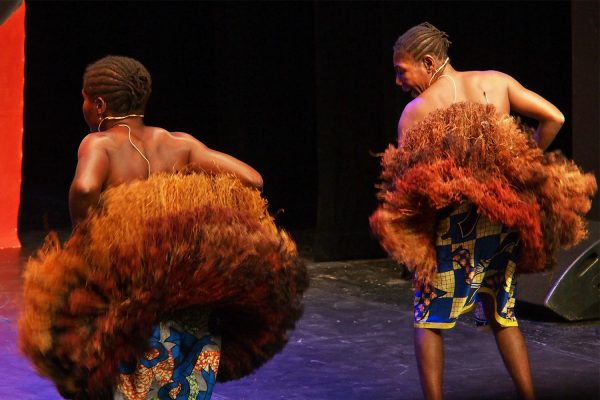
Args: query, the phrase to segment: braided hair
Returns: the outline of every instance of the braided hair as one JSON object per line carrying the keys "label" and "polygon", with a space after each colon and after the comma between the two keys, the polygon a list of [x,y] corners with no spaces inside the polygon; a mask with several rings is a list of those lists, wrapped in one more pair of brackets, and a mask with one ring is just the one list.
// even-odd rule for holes
{"label": "braided hair", "polygon": [[420,61],[427,53],[441,60],[447,59],[447,52],[451,43],[448,38],[449,37],[445,32],[441,31],[428,22],[425,22],[413,27],[408,30],[398,38],[393,48],[395,57],[402,52],[410,54],[415,61]]}
{"label": "braided hair", "polygon": [[113,113],[122,115],[137,112],[143,112],[151,92],[151,76],[145,67],[135,59],[121,56],[107,56],[87,66],[83,78],[83,87],[88,96],[95,98],[100,96],[106,101],[108,110]]}

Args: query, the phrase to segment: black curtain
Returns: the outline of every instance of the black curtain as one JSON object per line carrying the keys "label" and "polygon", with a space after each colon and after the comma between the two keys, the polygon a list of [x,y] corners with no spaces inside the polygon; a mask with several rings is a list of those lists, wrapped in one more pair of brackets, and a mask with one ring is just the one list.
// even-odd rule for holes
{"label": "black curtain", "polygon": [[392,46],[399,35],[412,26],[427,21],[448,33],[452,42],[449,53],[454,67],[459,70],[500,70],[513,76],[525,86],[543,95],[567,115],[567,123],[550,149],[559,148],[569,156],[571,152],[570,109],[570,7],[568,2],[442,2],[421,1],[417,2],[317,2],[315,6],[316,89],[319,178],[315,255],[319,260],[375,257],[383,255],[369,230],[367,219],[376,206],[374,185],[379,172],[379,160],[371,154],[383,151],[388,143],[395,143],[397,122],[403,108],[411,99],[394,86],[394,72],[392,66]]}
{"label": "black curtain", "polygon": [[570,2],[378,2],[327,2],[323,1],[267,2],[118,1],[114,2],[28,1],[26,21],[26,69],[25,124],[22,195],[19,231],[68,228],[67,191],[74,172],[78,144],[87,132],[81,113],[81,79],[85,65],[107,54],[127,55],[139,59],[152,73],[154,84],[145,119],[147,123],[192,134],[212,148],[232,154],[256,167],[265,179],[265,194],[278,223],[292,232],[310,232],[316,259],[368,258],[384,255],[370,233],[367,219],[376,206],[375,189],[379,168],[378,154],[395,141],[397,120],[409,98],[393,85],[392,46],[398,35],[412,26],[426,20],[449,33],[452,44],[449,54],[456,69],[497,69],[510,74],[557,105],[566,114],[568,122],[553,146],[570,155],[570,26]]}

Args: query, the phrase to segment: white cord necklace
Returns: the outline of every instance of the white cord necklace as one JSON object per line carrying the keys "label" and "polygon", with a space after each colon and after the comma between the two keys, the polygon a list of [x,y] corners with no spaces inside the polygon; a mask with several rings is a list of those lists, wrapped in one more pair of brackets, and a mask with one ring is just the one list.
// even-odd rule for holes
{"label": "white cord necklace", "polygon": [[432,85],[431,84],[434,78],[437,74],[439,72],[444,68],[449,61],[449,57],[447,57],[443,64],[439,67],[436,70],[432,75],[428,83],[428,87]]}
{"label": "white cord necklace", "polygon": [[442,78],[442,77],[446,77],[450,79],[452,81],[454,88],[454,98],[453,103],[455,103],[457,98],[457,89],[455,81],[451,76],[446,74],[443,74],[439,76],[438,80]]}
{"label": "white cord necklace", "polygon": [[149,160],[143,153],[133,142],[131,138],[131,131],[130,127],[126,124],[118,124],[115,126],[123,126],[127,128],[128,130],[128,138],[130,143],[140,155],[147,163],[148,167],[148,177],[150,177],[151,169]]}
{"label": "white cord necklace", "polygon": [[145,116],[142,114],[128,114],[130,115],[120,116],[109,116],[103,117],[100,121],[98,125],[97,131],[100,132],[102,123],[106,120],[121,120],[127,118],[134,117],[138,117],[142,118]]}

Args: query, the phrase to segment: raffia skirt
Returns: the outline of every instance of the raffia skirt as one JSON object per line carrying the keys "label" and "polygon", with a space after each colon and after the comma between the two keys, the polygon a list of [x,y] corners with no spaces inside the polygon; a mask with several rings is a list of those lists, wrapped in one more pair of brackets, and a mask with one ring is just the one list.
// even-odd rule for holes
{"label": "raffia skirt", "polygon": [[[206,316],[198,312],[208,310],[223,346],[218,361],[213,357],[201,366],[191,363],[198,373],[216,374],[219,381],[239,378],[252,372],[284,347],[288,333],[302,313],[301,297],[308,285],[307,272],[294,243],[286,232],[276,227],[259,192],[244,186],[233,177],[198,174],[156,175],[149,179],[115,187],[104,192],[98,206],[77,228],[63,247],[50,237],[38,254],[27,263],[24,278],[24,307],[19,323],[19,344],[22,351],[34,364],[39,373],[52,379],[63,396],[69,398],[103,399],[112,397],[116,388],[142,359],[152,360],[154,352],[163,348],[179,351],[162,336],[171,328],[175,335],[193,332],[191,336],[183,338],[208,351],[217,351],[219,338],[209,336],[215,332],[198,333],[206,327]],[[181,315],[191,317],[181,326]]]}
{"label": "raffia skirt", "polygon": [[532,130],[510,116],[500,116],[492,105],[463,102],[430,113],[425,119],[403,134],[401,146],[389,146],[383,155],[379,197],[380,205],[370,218],[371,228],[391,257],[415,273],[415,287],[431,286],[436,278],[438,266],[436,243],[436,228],[443,210],[468,202],[475,206],[478,213],[515,231],[521,246],[515,269],[520,273],[539,272],[551,266],[554,252],[558,249],[571,247],[585,237],[587,232],[584,216],[589,210],[597,185],[593,174],[584,173],[572,162],[558,152],[544,153],[532,139]]}

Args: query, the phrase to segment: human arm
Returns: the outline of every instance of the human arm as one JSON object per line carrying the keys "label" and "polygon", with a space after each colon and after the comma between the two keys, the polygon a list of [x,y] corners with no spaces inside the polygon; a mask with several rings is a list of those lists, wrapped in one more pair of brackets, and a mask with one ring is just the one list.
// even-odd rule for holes
{"label": "human arm", "polygon": [[95,206],[98,202],[104,183],[108,174],[109,166],[109,159],[105,149],[103,148],[101,139],[92,135],[88,135],[82,141],[78,151],[78,161],[75,176],[70,187],[69,196],[69,209],[73,228],[82,221],[86,216],[90,207]]}
{"label": "human arm", "polygon": [[505,75],[507,83],[507,91],[511,110],[527,117],[532,118],[538,121],[538,125],[534,135],[534,138],[541,149],[545,150],[552,142],[565,121],[564,116],[557,107],[536,93],[523,87],[520,83],[510,76]]}
{"label": "human arm", "polygon": [[404,109],[399,120],[398,125],[398,146],[400,147],[402,144],[403,133],[425,118],[428,112],[425,108],[425,104],[421,98],[416,98],[408,104]]}
{"label": "human arm", "polygon": [[211,149],[205,145],[189,135],[186,135],[191,145],[190,156],[190,163],[192,167],[210,173],[229,173],[234,175],[245,185],[259,189],[263,187],[263,180],[260,174],[253,168],[247,164],[227,154]]}

